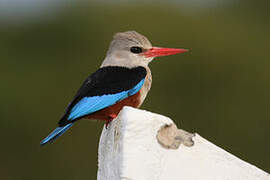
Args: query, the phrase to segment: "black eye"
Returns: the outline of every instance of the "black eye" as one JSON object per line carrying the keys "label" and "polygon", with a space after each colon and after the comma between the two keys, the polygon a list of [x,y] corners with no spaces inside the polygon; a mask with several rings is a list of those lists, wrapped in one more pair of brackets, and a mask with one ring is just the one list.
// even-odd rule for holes
{"label": "black eye", "polygon": [[130,48],[130,51],[133,53],[138,54],[142,52],[142,48],[135,46],[134,46]]}

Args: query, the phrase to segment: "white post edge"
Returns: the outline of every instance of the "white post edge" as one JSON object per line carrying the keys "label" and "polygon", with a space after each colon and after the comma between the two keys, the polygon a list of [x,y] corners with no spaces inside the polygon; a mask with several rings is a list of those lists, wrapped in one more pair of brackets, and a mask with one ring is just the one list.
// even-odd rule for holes
{"label": "white post edge", "polygon": [[195,144],[191,147],[187,147],[181,144],[178,149],[165,149],[159,144],[156,138],[158,131],[162,126],[172,124],[173,121],[167,117],[146,111],[125,106],[116,119],[111,122],[108,127],[103,129],[100,139],[98,157],[98,170],[97,179],[100,180],[179,180],[264,180],[270,180],[270,175],[256,167],[238,158],[203,138],[198,133],[193,139]]}

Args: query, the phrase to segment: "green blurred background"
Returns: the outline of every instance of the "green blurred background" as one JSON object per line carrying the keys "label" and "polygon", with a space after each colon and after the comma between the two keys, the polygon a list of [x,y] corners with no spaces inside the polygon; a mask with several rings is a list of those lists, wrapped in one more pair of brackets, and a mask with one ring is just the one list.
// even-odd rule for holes
{"label": "green blurred background", "polygon": [[154,46],[158,46],[190,49],[189,53],[159,58],[152,62],[153,86],[142,108],[171,117],[183,129],[198,133],[212,142],[241,158],[269,172],[270,168],[270,147],[269,138],[270,114],[269,110],[270,100],[270,57],[269,53],[270,35],[270,20],[269,1],[224,0],[160,1],[119,1],[107,3],[106,1],[83,1],[75,3],[71,1],[57,0],[58,1],[22,0],[6,1],[0,0],[0,40],[1,90],[0,127],[1,145],[0,178],[5,180],[54,179],[96,179],[97,167],[97,151],[99,138],[104,122],[96,121],[92,122],[84,120],[79,123],[55,142],[44,147],[40,147],[39,142],[55,127],[65,108],[78,88],[87,76],[98,68],[105,55],[106,51],[114,33],[129,30],[136,30],[149,38]]}

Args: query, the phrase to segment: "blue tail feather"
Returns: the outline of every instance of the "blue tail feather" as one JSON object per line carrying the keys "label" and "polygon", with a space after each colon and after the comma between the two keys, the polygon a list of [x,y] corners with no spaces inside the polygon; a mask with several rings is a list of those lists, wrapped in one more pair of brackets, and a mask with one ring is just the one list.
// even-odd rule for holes
{"label": "blue tail feather", "polygon": [[54,140],[60,136],[65,132],[71,127],[72,127],[73,123],[70,123],[62,127],[58,127],[52,132],[44,139],[42,140],[40,144],[43,145],[49,142],[53,142]]}

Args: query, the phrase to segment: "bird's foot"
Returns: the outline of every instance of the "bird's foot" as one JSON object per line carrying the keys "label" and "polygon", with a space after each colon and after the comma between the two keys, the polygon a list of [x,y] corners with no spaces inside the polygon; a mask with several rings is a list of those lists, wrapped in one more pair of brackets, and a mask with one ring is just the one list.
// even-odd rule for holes
{"label": "bird's foot", "polygon": [[105,128],[107,129],[110,122],[118,116],[115,114],[110,114],[108,119],[106,121]]}
{"label": "bird's foot", "polygon": [[189,147],[192,146],[193,146],[194,143],[192,139],[195,135],[196,134],[190,133],[181,129],[177,129],[176,125],[174,124],[170,124],[172,125],[166,125],[160,128],[159,132],[158,130],[157,138],[158,142],[165,148],[170,149],[178,149],[181,143],[182,144]]}

